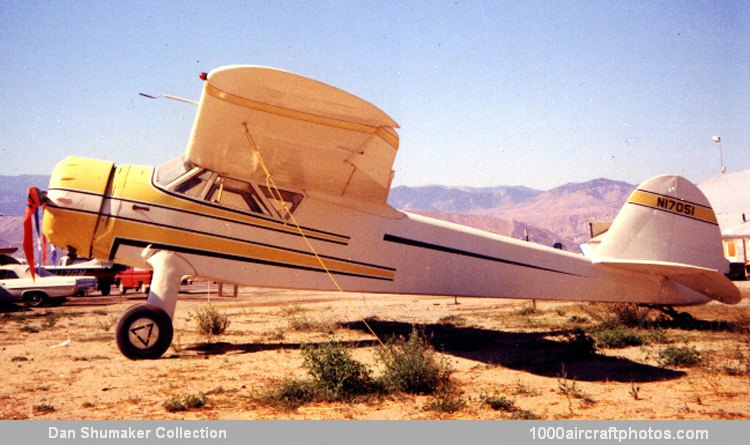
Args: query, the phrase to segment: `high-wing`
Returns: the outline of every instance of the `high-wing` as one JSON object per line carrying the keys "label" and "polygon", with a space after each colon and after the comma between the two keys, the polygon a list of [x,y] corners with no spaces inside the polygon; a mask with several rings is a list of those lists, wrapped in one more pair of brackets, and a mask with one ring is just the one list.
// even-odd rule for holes
{"label": "high-wing", "polygon": [[335,87],[295,74],[271,68],[252,66],[229,66],[212,71],[207,77],[186,154],[189,160],[199,166],[236,178],[265,181],[265,172],[259,167],[255,149],[259,151],[276,184],[287,188],[345,198],[352,201],[386,202],[393,174],[392,167],[398,146],[397,123],[374,105]]}

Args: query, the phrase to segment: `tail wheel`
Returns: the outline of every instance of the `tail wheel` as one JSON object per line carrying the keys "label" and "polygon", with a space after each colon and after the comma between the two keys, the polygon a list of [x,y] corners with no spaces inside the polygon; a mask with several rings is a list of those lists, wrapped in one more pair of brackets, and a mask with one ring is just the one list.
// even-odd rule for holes
{"label": "tail wheel", "polygon": [[157,359],[167,350],[171,343],[173,335],[173,329],[172,322],[168,314],[158,306],[147,304],[141,304],[132,307],[121,317],[116,328],[116,338],[118,347],[122,354],[131,360],[144,359]]}

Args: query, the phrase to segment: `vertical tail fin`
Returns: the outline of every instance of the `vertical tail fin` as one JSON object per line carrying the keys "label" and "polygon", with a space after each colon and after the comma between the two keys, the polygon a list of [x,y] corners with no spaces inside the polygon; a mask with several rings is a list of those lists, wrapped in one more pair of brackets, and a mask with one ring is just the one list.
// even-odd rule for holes
{"label": "vertical tail fin", "polygon": [[739,302],[741,298],[739,290],[724,275],[730,266],[723,254],[720,230],[714,213],[708,200],[696,186],[684,178],[677,176],[658,176],[643,183],[632,193],[616,218],[593,258],[595,263],[664,276],[716,300],[732,304]]}

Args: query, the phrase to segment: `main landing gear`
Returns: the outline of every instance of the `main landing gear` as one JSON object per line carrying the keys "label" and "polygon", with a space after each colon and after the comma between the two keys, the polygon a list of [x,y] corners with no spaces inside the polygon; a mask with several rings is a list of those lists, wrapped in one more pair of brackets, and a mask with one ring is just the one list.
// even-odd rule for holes
{"label": "main landing gear", "polygon": [[130,359],[155,359],[164,354],[171,344],[173,336],[173,326],[172,321],[182,277],[186,275],[196,275],[195,269],[185,258],[173,252],[160,250],[155,251],[147,247],[142,254],[144,258],[154,271],[147,299],[147,303],[134,306],[127,310],[118,323],[116,329],[116,339],[118,347],[122,354]]}

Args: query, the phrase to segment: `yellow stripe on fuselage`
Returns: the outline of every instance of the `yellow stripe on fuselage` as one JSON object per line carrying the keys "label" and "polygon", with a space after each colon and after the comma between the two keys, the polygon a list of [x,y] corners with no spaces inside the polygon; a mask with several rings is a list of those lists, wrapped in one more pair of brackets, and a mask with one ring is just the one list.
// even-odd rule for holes
{"label": "yellow stripe on fuselage", "polygon": [[[311,269],[322,270],[320,263],[314,255],[285,249],[281,247],[273,247],[222,238],[221,236],[191,232],[177,228],[156,226],[146,222],[119,219],[117,223],[117,236],[133,239],[149,240],[155,243],[163,243],[176,245],[188,249],[199,251],[208,251],[222,255],[240,257]],[[385,279],[393,279],[395,275],[393,271],[385,270],[379,268],[332,259],[323,259],[327,268],[334,272],[363,276]]]}
{"label": "yellow stripe on fuselage", "polygon": [[712,224],[718,224],[713,208],[663,195],[657,194],[643,190],[636,190],[630,196],[627,202],[671,213],[676,215],[698,220]]}

